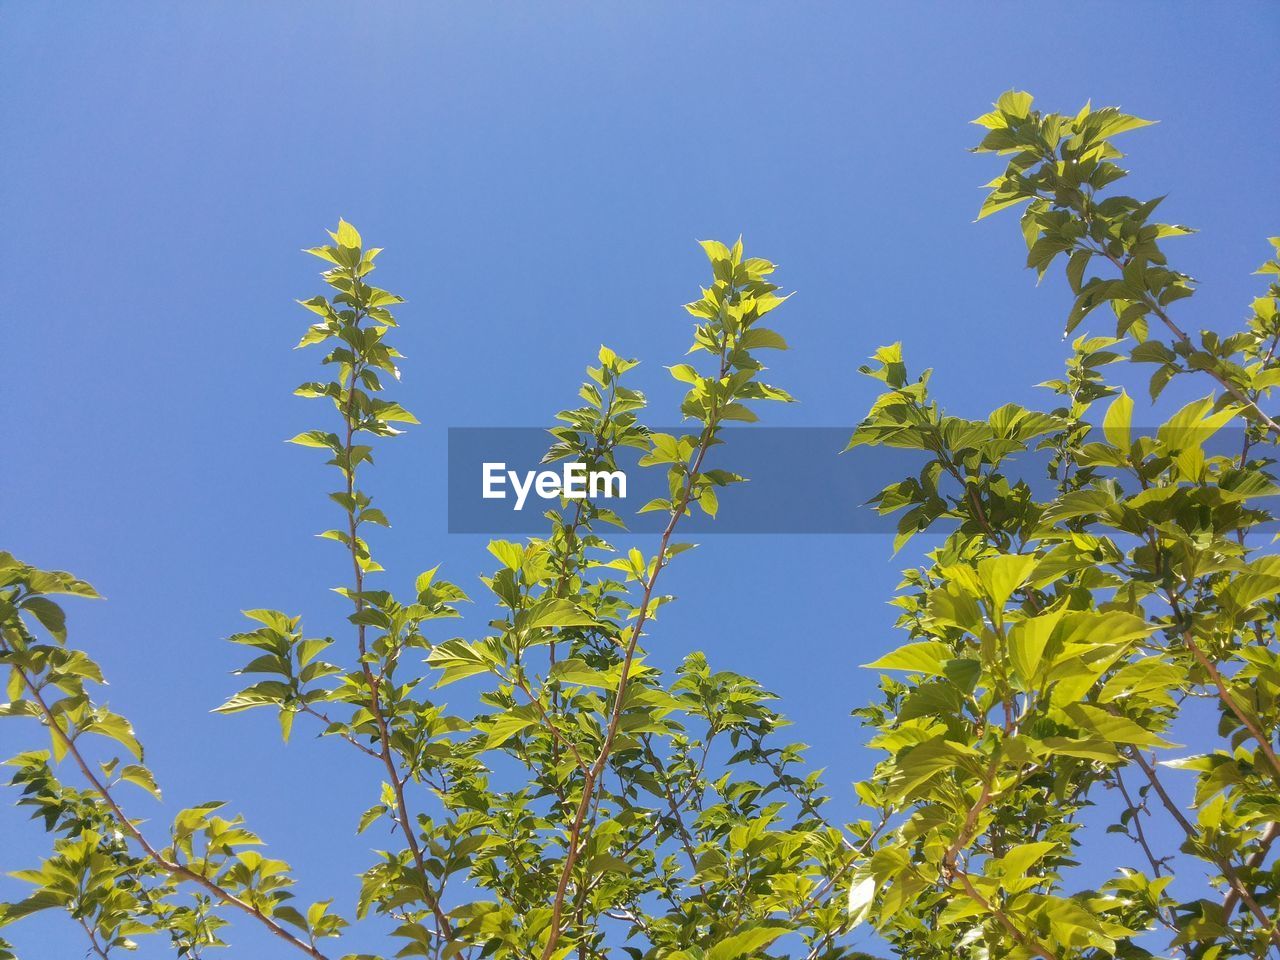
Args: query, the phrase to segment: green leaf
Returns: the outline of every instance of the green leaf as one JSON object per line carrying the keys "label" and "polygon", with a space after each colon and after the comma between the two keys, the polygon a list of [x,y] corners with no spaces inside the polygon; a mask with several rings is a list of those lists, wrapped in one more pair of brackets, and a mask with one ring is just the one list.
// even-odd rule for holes
{"label": "green leaf", "polygon": [[1030,93],[1011,89],[1000,95],[995,104],[997,110],[1016,119],[1026,118],[1029,114],[1034,98]]}
{"label": "green leaf", "polygon": [[1012,593],[1022,585],[1030,576],[1038,561],[1035,555],[1002,554],[982,559],[977,565],[978,576],[991,602],[993,613],[1002,610]]}
{"label": "green leaf", "polygon": [[869,917],[877,888],[874,876],[868,874],[860,878],[856,877],[850,888],[847,900],[847,908],[850,928],[855,927],[862,923]]}
{"label": "green leaf", "polygon": [[986,875],[1018,879],[1027,873],[1030,868],[1050,853],[1056,850],[1058,845],[1053,842],[1041,841],[1021,844],[1010,849],[1003,856],[987,860],[984,871]]}
{"label": "green leaf", "polygon": [[433,648],[427,659],[429,665],[442,671],[442,675],[436,686],[441,687],[473,675],[489,672],[498,662],[479,646],[461,638],[455,638],[438,645]]}
{"label": "green leaf", "polygon": [[1104,417],[1103,426],[1104,435],[1109,443],[1128,454],[1132,445],[1130,428],[1133,408],[1133,401],[1123,389],[1109,407]]}
{"label": "green leaf", "polygon": [[570,658],[554,664],[549,672],[550,678],[568,685],[589,686],[612,689],[616,688],[617,680],[605,672],[592,668],[580,658]]}
{"label": "green leaf", "polygon": [[788,344],[782,336],[774,331],[763,327],[754,326],[739,337],[739,346],[745,349],[769,349],[788,350]]}
{"label": "green leaf", "polygon": [[358,824],[357,834],[363,833],[366,829],[382,816],[389,812],[389,807],[380,803],[368,809],[361,817]]}
{"label": "green leaf", "polygon": [[142,748],[135,735],[131,724],[127,719],[119,715],[104,711],[101,714],[83,725],[83,731],[106,737],[119,743],[128,749],[137,759],[141,759],[142,753]]}
{"label": "green leaf", "polygon": [[1126,717],[1109,713],[1097,707],[1082,703],[1070,703],[1062,707],[1063,713],[1084,730],[1108,742],[1126,744],[1146,748],[1158,747],[1167,748],[1174,745]]}
{"label": "green leaf", "polygon": [[712,240],[710,241],[699,241],[699,243],[713,265],[720,261],[731,261],[731,254],[729,248],[721,242]]}
{"label": "green leaf", "polygon": [[342,246],[355,249],[359,249],[362,245],[362,239],[358,231],[349,223],[342,219],[340,219],[337,231],[333,235],[333,239]]}
{"label": "green leaf", "polygon": [[122,780],[136,785],[147,791],[158,800],[162,799],[160,790],[151,771],[140,764],[131,764],[121,768],[119,775]]}
{"label": "green leaf", "polygon": [[950,646],[939,641],[920,641],[905,645],[873,662],[862,666],[866,669],[889,670],[899,670],[939,677],[944,675],[944,663],[954,655]]}
{"label": "green leaf", "polygon": [[718,510],[718,498],[713,487],[708,485],[698,496],[698,503],[702,510],[708,515],[714,518]]}
{"label": "green leaf", "polygon": [[526,714],[519,714],[513,711],[493,718],[487,727],[486,749],[494,749],[502,745],[514,736],[528,728],[537,724],[538,720],[537,716]]}
{"label": "green leaf", "polygon": [[788,931],[787,927],[775,925],[761,925],[737,932],[723,939],[710,949],[707,954],[708,960],[735,960],[750,956],[779,938]]}
{"label": "green leaf", "polygon": [[527,629],[531,629],[583,626],[593,626],[598,622],[592,615],[578,607],[572,600],[565,598],[550,598],[539,602],[529,613],[522,625]]}
{"label": "green leaf", "polygon": [[1023,690],[1035,689],[1041,680],[1040,664],[1051,635],[1063,616],[1063,609],[1053,611],[1018,622],[1009,631],[1008,642],[1010,655],[1017,677],[1023,681]]}
{"label": "green leaf", "polygon": [[697,384],[701,382],[702,378],[694,367],[688,364],[677,364],[667,368],[675,380],[682,382],[692,384]]}
{"label": "green leaf", "polygon": [[296,435],[287,442],[302,446],[329,449],[336,453],[341,450],[341,444],[336,435],[319,430],[310,430]]}
{"label": "green leaf", "polygon": [[67,634],[65,613],[57,603],[45,597],[36,596],[27,598],[21,605],[22,609],[34,615],[50,634],[60,642],[65,642]]}

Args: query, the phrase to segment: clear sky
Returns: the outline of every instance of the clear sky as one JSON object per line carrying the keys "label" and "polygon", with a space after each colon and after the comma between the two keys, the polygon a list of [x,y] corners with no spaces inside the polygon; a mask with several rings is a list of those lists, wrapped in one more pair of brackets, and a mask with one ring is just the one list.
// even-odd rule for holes
{"label": "clear sky", "polygon": [[[1279,229],[1280,5],[1243,3],[909,4],[819,3],[30,3],[0,0],[0,259],[4,272],[0,545],[35,564],[70,569],[96,584],[109,602],[73,606],[71,630],[113,677],[111,705],[133,719],[167,794],[167,809],[133,806],[160,823],[182,804],[227,799],[304,878],[303,897],[352,891],[372,838],[348,831],[377,785],[360,756],[302,735],[284,749],[269,715],[209,715],[234,687],[240,609],[265,605],[305,614],[314,633],[340,629],[341,603],[326,591],[345,574],[336,546],[312,538],[331,518],[322,459],[280,441],[311,425],[322,408],[290,396],[317,358],[290,350],[308,319],[292,300],[318,292],[317,262],[299,253],[344,215],[384,252],[377,281],[407,297],[398,342],[408,358],[398,396],[425,424],[384,452],[370,485],[396,525],[377,547],[395,588],[437,563],[467,587],[489,563],[483,537],[446,535],[443,476],[447,426],[538,426],[573,400],[582,369],[601,342],[646,362],[637,374],[659,421],[673,419],[677,389],[661,368],[683,354],[691,330],[679,304],[693,297],[707,270],[695,238],[745,236],[748,251],[780,262],[779,281],[800,293],[776,316],[792,347],[770,375],[802,402],[765,414],[772,425],[852,425],[875,391],[853,371],[877,345],[902,339],[912,365],[937,367],[934,386],[953,411],[978,416],[1007,401],[1035,402],[1067,353],[1059,335],[1067,304],[1059,282],[1035,287],[1013,217],[971,222],[998,161],[965,153],[979,132],[966,124],[1008,87],[1028,88],[1047,110],[1116,103],[1162,124],[1129,137],[1134,195],[1170,194],[1163,214],[1204,231],[1177,244],[1178,265],[1204,282],[1182,314],[1188,326],[1235,324],[1259,285],[1249,276]],[[666,609],[649,646],[670,661],[694,647],[775,689],[843,805],[872,760],[848,711],[871,696],[875,676],[856,667],[897,644],[887,601],[903,564],[885,536],[712,536],[668,574],[681,602]],[[80,933],[60,917],[15,926],[12,938],[34,960],[80,956]],[[1,868],[31,866],[44,839],[0,808]],[[237,922],[237,956],[268,960],[287,953]],[[35,742],[33,730],[5,721],[0,742],[8,753]],[[21,896],[22,884],[2,879],[0,900]]]}

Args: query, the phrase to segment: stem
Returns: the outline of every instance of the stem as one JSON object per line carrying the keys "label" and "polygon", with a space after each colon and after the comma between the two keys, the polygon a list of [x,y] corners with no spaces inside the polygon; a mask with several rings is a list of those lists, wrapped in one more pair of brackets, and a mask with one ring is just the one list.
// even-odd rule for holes
{"label": "stem", "polygon": [[[693,799],[695,806],[700,806],[700,800],[695,796],[702,787],[702,779],[708,762],[711,743],[716,735],[716,731],[710,731],[707,736],[697,770],[692,777],[689,784],[676,800],[677,807],[683,807],[686,801]],[[661,821],[655,817],[650,826],[638,837],[622,850],[619,856],[623,859],[635,852],[641,845],[658,832],[661,826]]]}
{"label": "stem", "polygon": [[806,901],[789,915],[789,921],[795,922],[813,908],[829,889],[833,887],[853,866],[859,857],[864,856],[889,821],[891,812],[887,807],[883,812],[880,822],[856,850],[851,851],[851,855],[840,868],[815,889]]}
{"label": "stem", "polygon": [[1135,828],[1135,834],[1134,838],[1143,851],[1151,866],[1155,877],[1159,878],[1162,874],[1161,861],[1157,859],[1148,843],[1141,821],[1141,814],[1146,811],[1145,805],[1141,806],[1135,805],[1124,783],[1118,767],[1115,772],[1115,781],[1128,808],[1134,812],[1133,820]]}
{"label": "stem", "polygon": [[91,948],[96,955],[103,960],[109,960],[107,952],[100,945],[94,932],[83,917],[77,917],[76,919],[86,935],[90,943]]}
{"label": "stem", "polygon": [[1227,687],[1225,680],[1215,664],[1208,658],[1192,638],[1189,630],[1184,629],[1181,634],[1185,644],[1197,661],[1209,674],[1217,688],[1219,697],[1248,731],[1259,745],[1271,768],[1274,776],[1280,779],[1280,761],[1268,738],[1242,708]]}
{"label": "stem", "polygon": [[[379,754],[348,733],[342,732],[341,737],[353,746],[370,757],[379,758]],[[308,704],[304,704],[301,708],[302,712],[312,716],[324,723],[329,727],[333,726],[334,721],[321,711],[316,710]]]}
{"label": "stem", "polygon": [[[590,528],[586,515],[588,501],[584,498],[577,501],[572,522],[564,529],[564,556],[554,595],[563,599],[569,581],[571,561],[578,565],[585,560],[585,549],[579,546],[580,542],[577,537],[578,530],[585,525]],[[605,436],[616,398],[618,378],[615,374],[610,384],[608,400],[603,409],[601,419],[594,435],[593,462],[606,453]],[[552,730],[551,752],[553,763],[558,764],[560,757],[560,738],[551,721],[539,705],[544,721]],[[559,684],[548,680],[549,696],[552,713],[559,715],[561,707]],[[557,661],[557,635],[553,630],[549,644],[549,665],[554,666]],[[577,754],[576,746],[573,751],[580,767],[586,770],[586,765]]]}
{"label": "stem", "polygon": [[[653,749],[651,737],[646,734],[641,737],[645,753],[655,772],[660,774],[659,780],[680,839],[681,845],[688,858],[692,873],[695,877],[699,869],[692,837],[681,813],[681,808],[672,792],[668,774]],[[705,883],[699,883],[699,888],[704,898],[707,893]]]}
{"label": "stem", "polygon": [[[944,879],[958,879],[966,894],[1000,922],[1013,939],[1021,945],[1040,954],[1046,960],[1058,960],[1057,956],[1033,936],[1020,931],[998,905],[992,903],[982,896],[972,884],[966,872],[957,866],[958,853],[972,840],[980,815],[992,798],[994,778],[999,767],[1000,758],[998,753],[990,763],[977,800],[968,812],[960,831],[944,856],[942,862]],[[1034,766],[1020,772],[1015,779],[1015,785],[1036,770]]]}
{"label": "stem", "polygon": [[[429,888],[429,874],[408,812],[403,782],[392,754],[389,729],[382,707],[379,691],[379,678],[375,677],[367,655],[366,626],[357,622],[357,641],[360,664],[370,695],[370,712],[378,730],[378,749],[376,753],[383,763],[396,798],[396,816],[420,876],[423,899],[431,911],[442,933],[448,940],[453,938],[452,927],[437,898]],[[355,589],[353,601],[356,617],[365,609],[363,592],[364,574],[360,563],[355,506],[355,484],[356,466],[352,461],[353,439],[356,429],[355,399],[359,374],[364,367],[358,356],[352,363],[346,401],[342,412],[345,424],[344,469],[347,496],[345,506]],[[352,324],[357,328],[365,315],[359,294],[361,280],[354,268],[351,272],[353,284],[352,298],[355,314]]]}
{"label": "stem", "polygon": [[541,721],[552,737],[552,746],[562,745],[571,753],[577,764],[584,773],[588,772],[590,768],[574,744],[564,736],[555,725],[551,717],[523,678],[517,675],[513,681],[514,685],[523,692],[538,713]]}

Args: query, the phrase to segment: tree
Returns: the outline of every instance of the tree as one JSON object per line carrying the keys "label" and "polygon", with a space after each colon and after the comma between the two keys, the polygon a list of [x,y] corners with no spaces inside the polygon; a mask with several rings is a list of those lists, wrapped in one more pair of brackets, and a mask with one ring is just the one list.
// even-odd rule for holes
{"label": "tree", "polygon": [[[980,210],[980,218],[1021,203],[1029,266],[1040,276],[1061,261],[1075,299],[1065,323],[1069,333],[1105,303],[1115,316],[1115,336],[1078,336],[1064,378],[1047,383],[1059,405],[1043,413],[1008,404],[977,422],[947,415],[929,393],[929,373],[910,378],[897,345],[880,349],[866,372],[886,388],[849,443],[906,447],[927,456],[921,473],[881,492],[879,510],[900,511],[898,544],[942,521],[954,529],[904,580],[897,604],[910,642],[879,660],[884,701],[859,711],[886,757],[859,791],[868,803],[892,811],[892,828],[854,872],[850,905],[855,919],[870,918],[904,957],[1139,957],[1159,948],[1190,957],[1262,956],[1280,944],[1277,909],[1280,875],[1270,854],[1280,819],[1276,743],[1280,678],[1276,626],[1280,558],[1268,552],[1272,453],[1280,428],[1263,409],[1279,378],[1280,284],[1255,301],[1245,330],[1227,335],[1206,330],[1193,340],[1173,319],[1172,304],[1195,293],[1192,279],[1170,267],[1160,242],[1191,231],[1151,219],[1158,203],[1105,192],[1124,175],[1112,138],[1148,124],[1111,107],[1067,116],[1035,112],[1026,93],[1007,93],[977,122],[987,131],[976,151],[1010,157]],[[1098,889],[1066,892],[1083,838],[1082,814],[1108,790],[1121,799],[1112,830],[1134,840],[1134,860]],[[1134,400],[1110,375],[1127,361],[1155,366],[1148,385],[1153,400],[1178,376],[1211,391],[1178,410],[1152,433],[1133,428]],[[1215,748],[1191,757],[1167,740],[1183,714],[1208,707],[1217,721]],[[1033,448],[1048,453],[1051,491],[1039,500],[1015,455]],[[1167,816],[1186,839],[1177,850],[1154,849],[1143,823],[1152,816]],[[1175,869],[1189,889],[1207,873],[1195,899],[1172,895]],[[1195,778],[1192,808],[1177,799],[1187,778]],[[1258,272],[1280,276],[1280,257]]]}
{"label": "tree", "polygon": [[[743,478],[703,462],[730,421],[754,421],[759,405],[791,397],[763,380],[759,351],[787,346],[762,320],[783,302],[768,260],[744,257],[742,244],[703,243],[714,277],[688,309],[701,366],[676,364],[689,432],[667,436],[644,427],[645,397],[624,384],[635,362],[602,347],[574,408],[560,413],[547,457],[612,470],[622,447],[643,450],[642,466],[666,472],[669,495],[645,505],[668,518],[651,554],[612,547],[604,534],[623,519],[592,500],[562,501],[541,538],[490,544],[497,568],[481,580],[496,613],[478,640],[448,635],[469,597],[431,567],[402,595],[385,588],[369,531],[389,523],[365,485],[375,445],[418,421],[383,389],[398,377],[393,294],[369,283],[378,252],[345,222],[318,248],[329,293],[302,302],[316,317],[299,346],[322,345],[331,378],[301,385],[298,395],[332,402],[328,422],[292,440],[326,452],[337,479],[335,540],[350,571],[339,591],[352,606],[347,637],[308,638],[297,614],[259,609],[233,641],[250,649],[245,686],[220,711],[274,710],[284,739],[301,723],[368,760],[371,805],[354,829],[385,822],[396,842],[363,871],[352,910],[294,903],[289,865],[263,856],[245,823],[211,803],[178,812],[166,834],[132,820],[136,788],[160,797],[131,725],[94,699],[102,675],[87,653],[70,645],[59,595],[95,597],[84,581],[0,554],[0,658],[10,673],[5,715],[42,725],[49,745],[13,757],[13,786],[53,841],[26,900],[2,907],[0,927],[39,910],[66,910],[99,958],[161,933],[180,957],[202,957],[235,912],[315,960],[344,955],[332,944],[351,920],[388,926],[388,956],[539,958],[629,956],[711,960],[783,955],[853,960],[864,923],[904,958],[1139,957],[1163,949],[1190,957],[1262,956],[1280,943],[1273,841],[1280,830],[1276,623],[1280,560],[1265,551],[1270,454],[1280,428],[1263,410],[1279,377],[1280,283],[1256,302],[1246,331],[1190,337],[1173,321],[1171,304],[1195,292],[1191,279],[1169,268],[1159,242],[1189,230],[1150,221],[1156,205],[1103,192],[1123,175],[1112,138],[1146,123],[1111,108],[1065,116],[1033,112],[1030,95],[1008,93],[978,122],[988,130],[978,150],[1010,156],[980,215],[1023,203],[1029,265],[1042,276],[1061,254],[1075,299],[1068,331],[1105,303],[1116,317],[1116,336],[1078,337],[1051,411],[1005,405],[983,421],[948,416],[928,393],[929,373],[911,379],[897,345],[881,348],[866,369],[884,388],[849,443],[918,450],[923,468],[876,497],[881,513],[900,512],[896,549],[923,531],[938,535],[895,597],[909,642],[870,665],[884,674],[882,700],[856,711],[884,758],[857,791],[865,817],[843,824],[764,688],[693,653],[669,676],[646,656],[682,544],[678,527],[695,509],[714,516],[721,492]],[[1155,364],[1153,399],[1176,377],[1204,380],[1209,390],[1150,434],[1133,426],[1134,400],[1107,376],[1128,362]],[[1090,832],[1080,818],[1096,804],[1116,811],[1111,830],[1132,838],[1135,860],[1096,890],[1078,890],[1071,867]],[[1217,714],[1219,747],[1189,758],[1169,741],[1175,722],[1206,704]],[[1178,851],[1157,849],[1143,825],[1166,815],[1187,838]],[[1048,493],[1021,475],[1020,456],[1038,451],[1050,457]],[[469,716],[445,711],[433,691],[460,682],[471,692]],[[1175,897],[1177,884],[1204,883],[1198,899]],[[1171,779],[1195,780],[1190,809]],[[1280,276],[1280,253],[1262,271]]]}
{"label": "tree", "polygon": [[[715,515],[718,491],[742,479],[703,463],[727,422],[755,420],[754,405],[791,397],[762,380],[757,351],[787,345],[760,321],[785,300],[769,280],[774,265],[715,241],[702,244],[714,269],[710,286],[686,308],[694,319],[693,351],[709,355],[709,372],[681,363],[670,370],[688,389],[680,411],[697,428],[680,437],[651,432],[639,422],[646,400],[623,382],[635,363],[604,347],[579,392],[584,405],[560,413],[547,457],[612,469],[620,446],[641,447],[644,466],[666,471],[670,495],[645,506],[669,517],[653,554],[613,549],[600,530],[622,520],[598,504],[580,499],[549,513],[546,537],[489,544],[498,566],[483,582],[501,612],[481,641],[442,634],[468,597],[433,568],[421,574],[407,597],[380,588],[367,530],[389,523],[363,485],[375,443],[418,421],[382,390],[398,377],[392,309],[402,299],[368,283],[378,253],[345,221],[312,254],[326,262],[329,294],[301,302],[317,316],[299,346],[323,345],[333,379],[303,384],[297,395],[332,401],[331,424],[296,436],[291,442],[325,451],[337,477],[338,526],[323,533],[347,554],[351,634],[344,642],[306,636],[299,617],[275,610],[249,610],[252,628],[230,638],[254,653],[240,673],[255,679],[219,710],[274,709],[285,740],[300,720],[369,758],[371,805],[356,829],[389,818],[401,845],[381,853],[362,875],[354,915],[388,917],[396,956],[594,957],[626,940],[632,952],[729,960],[754,953],[787,932],[812,945],[834,939],[844,922],[841,894],[832,883],[849,841],[819,814],[825,800],[816,774],[799,774],[802,746],[777,740],[784,722],[759,684],[690,653],[671,677],[648,662],[642,643],[669,597],[658,590],[667,568],[689,545],[675,538],[680,520],[696,509]],[[7,715],[36,719],[50,731],[51,749],[17,756],[14,782],[55,839],[53,856],[23,876],[37,887],[27,901],[7,907],[5,923],[42,908],[65,908],[84,928],[93,950],[104,956],[142,934],[167,931],[180,956],[198,956],[219,941],[224,911],[237,909],[313,959],[330,955],[324,942],[348,925],[328,901],[295,907],[287,864],[259,855],[256,836],[213,804],[178,813],[169,837],[147,837],[120,805],[129,784],[159,795],[128,722],[94,703],[90,689],[103,678],[85,652],[67,647],[63,615],[52,595],[94,596],[92,588],[69,575],[37,570],[3,555],[3,656],[11,672]],[[467,680],[477,687],[474,716],[455,716],[433,702],[434,689]],[[134,756],[99,764],[85,734],[101,733]],[[69,757],[86,783],[82,789],[61,783],[54,765]]]}

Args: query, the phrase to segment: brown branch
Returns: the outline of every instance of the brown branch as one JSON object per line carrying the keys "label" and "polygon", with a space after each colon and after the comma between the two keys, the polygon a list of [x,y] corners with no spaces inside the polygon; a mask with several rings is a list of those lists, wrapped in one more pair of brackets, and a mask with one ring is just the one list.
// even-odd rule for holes
{"label": "brown branch", "polygon": [[[1201,368],[1216,381],[1238,402],[1252,413],[1272,433],[1280,437],[1280,425],[1262,411],[1255,401],[1237,386],[1213,368]],[[1179,341],[1188,347],[1192,346],[1190,338],[1173,320],[1153,296],[1148,292],[1144,294],[1144,300],[1152,311]],[[1120,264],[1109,254],[1105,255],[1120,267]]]}
{"label": "brown branch", "polygon": [[[1239,465],[1242,470],[1246,467],[1248,455],[1251,448],[1252,440],[1249,429],[1245,428],[1241,452],[1239,458]],[[1280,330],[1273,336],[1270,346],[1261,363],[1262,368],[1266,368],[1270,363],[1280,345]],[[1256,389],[1249,392],[1252,402],[1256,405],[1261,395],[1261,390]],[[1244,546],[1245,535],[1243,528],[1237,532],[1240,545]]]}
{"label": "brown branch", "polygon": [[992,903],[982,896],[972,884],[967,873],[963,871],[957,871],[956,875],[964,888],[966,894],[990,914],[996,918],[1014,940],[1024,947],[1040,955],[1046,960],[1058,960],[1057,956],[1050,948],[1039,942],[1036,938],[1021,932],[999,906]]}
{"label": "brown branch", "polygon": [[83,917],[76,917],[78,922],[88,939],[92,950],[102,960],[109,960],[107,952],[101,947],[95,934],[91,928]]}
{"label": "brown branch", "polygon": [[866,854],[877,837],[887,824],[890,817],[890,810],[886,808],[879,823],[868,837],[857,848],[850,851],[850,855],[843,865],[828,878],[824,880],[801,906],[790,913],[788,918],[790,922],[795,922],[812,908],[830,888],[840,881],[856,862],[858,858]]}
{"label": "brown branch", "polygon": [[990,800],[992,791],[992,783],[999,766],[999,753],[990,761],[978,798],[968,811],[965,819],[954,840],[942,857],[942,864],[946,873],[955,873],[957,869],[956,862],[959,853],[971,840],[981,814]]}
{"label": "brown branch", "polygon": [[1133,820],[1135,828],[1135,834],[1134,838],[1143,851],[1151,866],[1155,877],[1160,877],[1162,873],[1161,861],[1156,858],[1146,838],[1144,829],[1141,822],[1141,814],[1146,811],[1146,807],[1135,805],[1123,781],[1119,768],[1115,770],[1116,783],[1129,810],[1133,810]]}
{"label": "brown branch", "polygon": [[[1255,401],[1215,369],[1201,367],[1236,400],[1253,414],[1273,434],[1280,436],[1280,425],[1262,411]],[[1145,289],[1142,294],[1142,301],[1180,343],[1189,348],[1194,349],[1190,336],[1179,327],[1152,293]],[[1094,239],[1099,246],[1096,250],[1084,245],[1080,248],[1103,256],[1123,274],[1126,266],[1134,260],[1129,253],[1123,260],[1111,253],[1103,241]],[[1089,209],[1089,200],[1082,195],[1078,206],[1079,212],[1087,227],[1092,229],[1093,222]],[[1051,163],[1059,162],[1058,156],[1054,153],[1048,158]]]}
{"label": "brown branch", "polygon": [[[788,780],[785,770],[769,752],[765,750],[762,744],[758,744],[759,748],[759,760],[775,775],[777,786],[789,796],[795,800],[802,810],[814,819],[827,823],[826,819],[819,809],[820,804],[814,802],[812,796],[802,796]],[[844,830],[838,828],[842,845],[851,852],[854,848],[854,844],[845,834]],[[826,802],[825,797],[821,802]]]}
{"label": "brown branch", "polygon": [[[535,696],[523,678],[515,677],[513,681],[514,685],[523,692],[537,712],[544,725],[552,737],[553,746],[559,744],[571,753],[581,770],[585,773],[589,771],[589,766],[581,755],[576,746],[562,734],[554,724],[551,717],[541,703]],[[558,761],[558,756],[552,755]]]}
{"label": "brown branch", "polygon": [[1273,775],[1280,780],[1280,761],[1268,738],[1243,709],[1231,693],[1220,671],[1195,642],[1189,629],[1184,628],[1181,632],[1184,643],[1199,663],[1211,677],[1218,691],[1219,697],[1248,731],[1259,745],[1271,768]]}
{"label": "brown branch", "polygon": [[[1269,763],[1273,776],[1280,786],[1280,761],[1269,739],[1240,705],[1230,691],[1225,679],[1215,663],[1206,655],[1193,638],[1192,632],[1177,596],[1172,590],[1166,589],[1165,596],[1169,603],[1184,644],[1203,669],[1208,673],[1218,691],[1218,697],[1248,731],[1257,743]],[[1155,533],[1152,529],[1153,547]]]}
{"label": "brown branch", "polygon": [[[709,757],[711,742],[716,735],[716,731],[710,731],[704,746],[703,753],[697,770],[691,779],[690,783],[677,799],[676,804],[680,807],[698,791],[702,784],[702,779]],[[619,857],[624,859],[636,850],[660,829],[662,823],[655,817],[648,828],[620,852]]]}
{"label": "brown branch", "polygon": [[[1255,870],[1263,864],[1273,843],[1280,835],[1280,823],[1272,821],[1259,839],[1259,848],[1245,861],[1245,866],[1251,870]],[[1235,888],[1231,888],[1223,901],[1224,922],[1229,919],[1239,903],[1240,898]]]}
{"label": "brown branch", "polygon": [[[1272,433],[1280,437],[1280,426],[1259,407],[1256,402],[1237,386],[1213,368],[1207,367],[1202,369],[1216,381],[1238,402],[1252,413]],[[1180,342],[1187,346],[1191,346],[1190,338],[1171,318],[1167,313],[1150,294],[1146,293],[1144,298],[1151,309]]]}
{"label": "brown branch", "polygon": [[[990,763],[977,800],[968,812],[959,833],[942,858],[944,880],[959,879],[966,894],[997,919],[1010,935],[1021,945],[1040,954],[1046,960],[1057,960],[1056,955],[1032,935],[1021,932],[998,906],[987,900],[974,888],[966,872],[957,865],[959,851],[973,839],[981,813],[992,798],[994,780],[999,764],[998,754]],[[1022,782],[1040,767],[1038,763],[1020,771],[1014,781],[1015,785]]]}
{"label": "brown branch", "polygon": [[[1268,929],[1274,943],[1280,947],[1280,933],[1269,921],[1229,860],[1214,854],[1205,847],[1204,856],[1217,866],[1230,886],[1264,929]],[[1141,768],[1167,810],[1183,830],[1193,847],[1203,847],[1199,833],[1168,794],[1153,768],[1136,747],[1129,747],[1130,755]]]}
{"label": "brown branch", "polygon": [[[349,733],[345,732],[339,732],[340,737],[365,754],[375,759],[380,757],[379,753],[373,750]],[[316,718],[330,727],[334,726],[334,721],[321,711],[316,710],[308,704],[303,704],[301,708],[303,712]]]}
{"label": "brown branch", "polygon": [[[572,522],[564,529],[565,539],[564,557],[554,594],[558,598],[563,598],[569,580],[571,559],[577,554],[577,532],[583,524],[589,525],[585,519],[587,500],[583,498],[577,501]],[[609,423],[617,393],[617,377],[615,376],[610,387],[608,401],[603,410],[601,420],[593,437],[594,443],[593,458],[598,458],[603,451],[605,431]],[[552,630],[549,643],[549,665],[554,666],[557,661],[557,634]],[[553,711],[559,714],[560,702],[558,685],[551,685],[550,699]],[[552,741],[551,751],[553,762],[559,764],[559,738]],[[585,773],[586,765],[574,749],[575,757]]]}
{"label": "brown branch", "polygon": [[53,731],[90,785],[108,806],[123,829],[131,835],[151,861],[176,879],[189,881],[203,888],[222,902],[249,915],[266,927],[272,934],[316,960],[329,960],[319,950],[294,936],[258,908],[236,896],[208,877],[162,855],[146,838],[139,829],[126,815],[109,790],[92,770],[71,737],[52,712],[41,693],[24,668],[13,663],[14,668],[30,692],[46,723]]}
{"label": "brown branch", "polygon": [[[1135,831],[1133,837],[1143,851],[1153,871],[1153,875],[1158,879],[1162,874],[1163,859],[1157,859],[1147,839],[1141,820],[1143,813],[1150,815],[1145,799],[1141,805],[1135,805],[1123,780],[1120,767],[1115,767],[1114,772],[1115,782],[1126,804],[1133,813],[1132,819]],[[1163,913],[1157,903],[1156,914],[1167,927],[1176,933],[1178,929],[1176,919],[1171,910]]]}
{"label": "brown branch", "polygon": [[[681,844],[688,858],[694,877],[698,872],[697,856],[694,847],[692,837],[681,812],[681,806],[674,797],[667,773],[653,749],[651,737],[647,733],[641,737],[646,756],[656,772],[660,772],[660,781],[664,795],[681,840]],[[699,883],[699,888],[705,898],[706,888],[704,883]]]}
{"label": "brown branch", "polygon": [[[716,412],[714,405],[703,431],[694,461],[687,475],[680,502],[673,505],[669,521],[661,537],[653,569],[646,582],[636,620],[626,643],[615,700],[603,742],[596,760],[585,775],[580,802],[569,834],[565,861],[553,900],[547,943],[542,954],[542,960],[550,960],[556,949],[560,937],[563,906],[569,883],[580,852],[580,837],[587,814],[591,806],[596,784],[608,760],[623,712],[631,668],[641,632],[650,612],[653,593],[658,577],[668,561],[668,551],[670,540],[691,499],[694,484],[700,475],[701,465],[715,433]],[[725,376],[727,363],[725,347],[722,343],[720,358],[720,379]]]}

